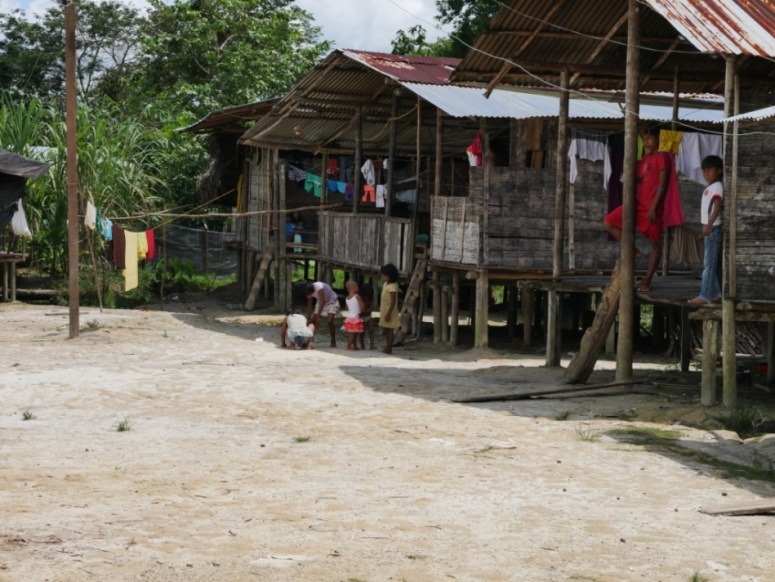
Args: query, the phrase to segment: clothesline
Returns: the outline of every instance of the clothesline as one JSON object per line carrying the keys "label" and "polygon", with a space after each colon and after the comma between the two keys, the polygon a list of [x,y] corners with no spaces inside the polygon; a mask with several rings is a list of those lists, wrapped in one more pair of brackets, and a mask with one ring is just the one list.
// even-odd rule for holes
{"label": "clothesline", "polygon": [[292,211],[315,210],[335,208],[341,206],[338,204],[323,205],[317,204],[317,205],[295,208],[290,208],[282,210],[270,210],[254,211],[238,213],[218,213],[196,214],[187,213],[183,214],[176,214],[165,211],[152,213],[144,213],[131,216],[114,218],[111,220],[132,220],[144,217],[156,216],[174,218],[199,218],[222,217],[232,217],[239,218],[258,215],[269,214],[285,214]]}

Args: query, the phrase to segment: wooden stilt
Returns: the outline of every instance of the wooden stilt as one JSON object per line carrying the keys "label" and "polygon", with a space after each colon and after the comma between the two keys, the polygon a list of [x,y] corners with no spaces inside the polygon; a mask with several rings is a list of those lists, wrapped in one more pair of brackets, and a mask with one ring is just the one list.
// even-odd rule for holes
{"label": "wooden stilt", "polygon": [[703,342],[701,392],[701,404],[705,406],[713,406],[716,402],[716,393],[717,388],[716,375],[718,352],[718,337],[719,325],[717,320],[713,319],[708,319],[703,322]]}
{"label": "wooden stilt", "polygon": [[456,346],[458,339],[459,314],[460,310],[460,294],[461,290],[460,281],[460,272],[456,270],[453,273],[452,296],[450,318],[451,316],[449,340],[451,346]]}
{"label": "wooden stilt", "polygon": [[682,307],[680,308],[681,314],[681,370],[685,372],[689,370],[692,357],[691,348],[692,335],[691,332],[690,321],[688,317],[688,308]]}
{"label": "wooden stilt", "polygon": [[767,350],[766,354],[767,358],[767,370],[766,379],[767,385],[772,385],[775,380],[775,322],[769,322],[767,325]]}
{"label": "wooden stilt", "polygon": [[441,325],[442,321],[441,302],[442,298],[440,273],[438,269],[434,269],[432,276],[433,313],[434,326],[433,339],[434,343],[437,343],[441,341]]}
{"label": "wooden stilt", "polygon": [[449,286],[442,286],[441,301],[441,342],[449,342],[449,314],[448,303]]}
{"label": "wooden stilt", "polygon": [[518,293],[516,285],[510,285],[505,287],[507,298],[507,330],[509,339],[516,339],[516,333],[518,314]]}
{"label": "wooden stilt", "polygon": [[487,269],[483,269],[479,272],[479,276],[476,281],[476,314],[475,337],[474,347],[488,347],[489,291],[489,278]]}
{"label": "wooden stilt", "polygon": [[529,288],[522,288],[522,306],[523,332],[523,347],[528,348],[532,342],[532,333],[535,302],[535,298],[534,291]]}

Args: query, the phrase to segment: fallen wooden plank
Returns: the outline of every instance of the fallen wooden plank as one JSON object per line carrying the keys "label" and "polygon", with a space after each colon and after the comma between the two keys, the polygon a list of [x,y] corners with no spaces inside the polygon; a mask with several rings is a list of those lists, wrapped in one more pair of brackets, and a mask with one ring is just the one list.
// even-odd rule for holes
{"label": "fallen wooden plank", "polygon": [[710,515],[720,515],[733,516],[754,515],[771,514],[775,513],[775,501],[758,501],[741,504],[724,506],[707,508],[700,508],[700,512]]}
{"label": "fallen wooden plank", "polygon": [[546,388],[530,391],[525,391],[517,393],[497,394],[465,397],[451,399],[452,402],[459,403],[471,403],[514,400],[526,399],[537,396],[591,391],[607,389],[615,387],[630,386],[638,384],[645,384],[651,382],[643,382],[630,381],[626,382],[622,382],[592,385],[566,386],[562,387]]}

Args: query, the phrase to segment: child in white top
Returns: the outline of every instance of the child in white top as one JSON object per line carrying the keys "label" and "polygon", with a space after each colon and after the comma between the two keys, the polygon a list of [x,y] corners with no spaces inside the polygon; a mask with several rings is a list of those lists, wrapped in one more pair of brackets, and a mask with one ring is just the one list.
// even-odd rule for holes
{"label": "child in white top", "polygon": [[702,235],[704,239],[704,265],[700,295],[688,301],[690,306],[701,307],[719,300],[721,296],[722,286],[721,276],[722,270],[722,206],[724,193],[723,188],[723,161],[719,156],[711,155],[702,160],[702,172],[708,186],[703,193],[701,205],[701,221],[703,225]]}
{"label": "child in white top", "polygon": [[344,328],[348,335],[348,339],[347,350],[358,350],[356,343],[358,335],[364,333],[364,324],[360,316],[365,307],[362,299],[358,294],[358,284],[353,280],[349,280],[345,286],[348,294],[346,300],[346,304],[348,312],[344,322]]}

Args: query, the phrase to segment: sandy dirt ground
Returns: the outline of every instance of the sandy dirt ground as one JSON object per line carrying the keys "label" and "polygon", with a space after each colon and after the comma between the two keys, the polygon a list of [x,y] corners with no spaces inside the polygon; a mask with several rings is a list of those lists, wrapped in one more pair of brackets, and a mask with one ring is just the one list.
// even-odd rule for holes
{"label": "sandy dirt ground", "polygon": [[[775,581],[775,516],[708,516],[699,509],[774,499],[775,483],[738,474],[726,461],[745,463],[762,472],[775,464],[775,437],[741,441],[734,433],[696,428],[715,413],[698,407],[695,389],[669,391],[658,384],[644,391],[466,404],[451,402],[456,397],[559,385],[561,371],[542,368],[540,359],[499,352],[440,348],[428,340],[409,344],[387,357],[379,352],[330,349],[323,337],[311,351],[282,350],[278,345],[278,319],[189,301],[171,311],[82,309],[80,338],[68,340],[67,309],[2,303],[0,309],[0,581],[362,581],[690,581],[695,572],[708,581]],[[668,432],[679,446],[668,448],[635,437]],[[611,381],[610,362],[593,375],[592,382]],[[639,377],[662,377],[655,366],[637,369]]]}

